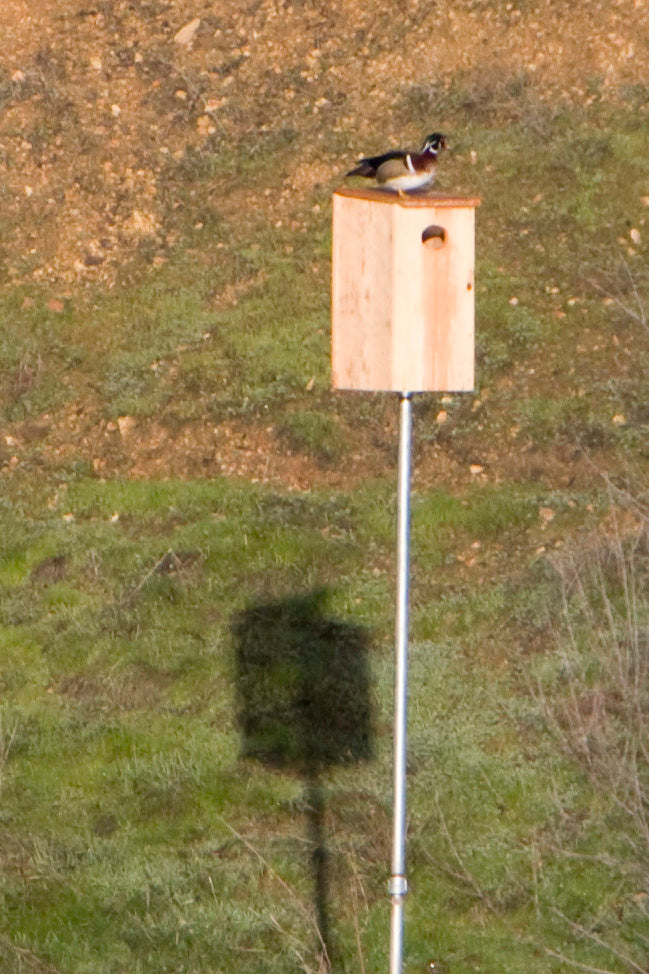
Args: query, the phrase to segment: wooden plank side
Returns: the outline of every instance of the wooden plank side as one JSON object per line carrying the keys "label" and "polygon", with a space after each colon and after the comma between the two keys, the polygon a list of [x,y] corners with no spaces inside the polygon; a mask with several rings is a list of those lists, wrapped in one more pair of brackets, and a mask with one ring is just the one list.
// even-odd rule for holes
{"label": "wooden plank side", "polygon": [[[334,224],[332,295],[332,357],[333,387],[344,389],[402,391],[470,391],[474,384],[474,218],[473,200],[463,200],[464,205],[449,206],[447,200],[419,198],[416,206],[396,200],[376,199],[371,190],[362,195],[337,191],[334,195]],[[421,233],[432,224],[445,229],[445,243],[433,240],[424,245]]]}
{"label": "wooden plank side", "polygon": [[379,390],[390,388],[392,275],[391,270],[392,239],[391,226],[391,207],[376,206],[370,201],[335,194],[333,204],[332,302],[332,384],[335,389]]}
{"label": "wooden plank side", "polygon": [[428,225],[427,210],[393,207],[393,273],[394,285],[392,299],[392,363],[390,389],[397,391],[422,391],[427,388],[425,372],[426,346],[424,295],[421,285],[424,248],[421,239],[421,233],[424,226]]}
{"label": "wooden plank side", "polygon": [[423,246],[422,277],[423,301],[425,309],[427,339],[425,359],[426,388],[432,391],[471,391],[474,386],[474,209],[441,209],[431,212],[431,223],[441,226],[447,231],[444,245],[439,249]]}

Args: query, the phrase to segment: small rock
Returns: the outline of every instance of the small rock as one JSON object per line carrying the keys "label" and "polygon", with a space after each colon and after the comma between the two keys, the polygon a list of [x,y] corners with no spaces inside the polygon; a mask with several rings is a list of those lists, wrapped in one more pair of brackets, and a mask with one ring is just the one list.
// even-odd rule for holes
{"label": "small rock", "polygon": [[126,224],[127,228],[137,233],[141,233],[145,235],[154,233],[158,225],[155,217],[151,214],[145,213],[138,210],[134,210]]}
{"label": "small rock", "polygon": [[636,228],[632,228],[629,233],[630,238],[633,243],[637,245],[641,244],[641,236],[640,231]]}
{"label": "small rock", "polygon": [[612,417],[612,423],[617,426],[625,425],[627,421],[625,416],[622,414],[617,414]]}
{"label": "small rock", "polygon": [[470,465],[470,472],[472,476],[478,476],[484,472],[484,466],[476,463]]}
{"label": "small rock", "polygon": [[184,46],[191,46],[199,29],[201,22],[201,17],[196,17],[181,28],[174,36],[174,42]]}
{"label": "small rock", "polygon": [[135,418],[129,415],[118,417],[117,422],[117,426],[121,435],[125,440],[131,434],[136,424]]}
{"label": "small rock", "polygon": [[546,507],[541,507],[539,510],[539,517],[544,523],[548,523],[553,520],[555,516],[555,512],[552,508]]}
{"label": "small rock", "polygon": [[216,128],[210,117],[206,115],[202,115],[197,119],[196,127],[199,133],[204,136],[214,134]]}
{"label": "small rock", "polygon": [[448,414],[446,410],[440,410],[437,414],[435,418],[436,423],[440,425],[444,424],[448,418]]}

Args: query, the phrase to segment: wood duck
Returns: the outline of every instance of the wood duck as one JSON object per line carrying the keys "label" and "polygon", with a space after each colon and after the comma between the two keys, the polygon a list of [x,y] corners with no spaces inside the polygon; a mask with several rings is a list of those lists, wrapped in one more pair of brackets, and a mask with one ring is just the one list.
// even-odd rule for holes
{"label": "wood duck", "polygon": [[346,176],[360,176],[368,178],[375,178],[379,186],[403,195],[407,192],[426,189],[433,184],[438,153],[447,146],[445,136],[439,132],[427,136],[419,153],[402,150],[396,150],[374,157],[363,158],[355,168],[348,172]]}

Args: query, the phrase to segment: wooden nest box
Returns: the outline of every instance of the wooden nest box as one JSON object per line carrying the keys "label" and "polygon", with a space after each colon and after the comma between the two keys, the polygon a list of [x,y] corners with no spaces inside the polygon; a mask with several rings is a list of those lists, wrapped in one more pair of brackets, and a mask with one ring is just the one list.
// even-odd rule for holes
{"label": "wooden nest box", "polygon": [[338,389],[410,392],[437,391],[472,391],[474,383],[474,218],[479,199],[436,195],[415,195],[404,197],[385,191],[340,188],[333,196],[332,352],[333,387]]}

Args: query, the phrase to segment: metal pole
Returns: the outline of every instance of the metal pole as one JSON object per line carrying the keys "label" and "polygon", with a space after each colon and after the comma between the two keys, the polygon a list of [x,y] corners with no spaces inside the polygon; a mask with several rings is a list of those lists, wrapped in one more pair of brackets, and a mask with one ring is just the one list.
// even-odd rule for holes
{"label": "metal pole", "polygon": [[412,393],[404,392],[400,394],[400,418],[398,486],[397,572],[396,651],[394,746],[394,791],[392,864],[389,891],[391,899],[390,951],[390,974],[401,974],[403,954],[403,910],[407,884],[405,872],[406,792],[407,700],[409,556],[412,405]]}

